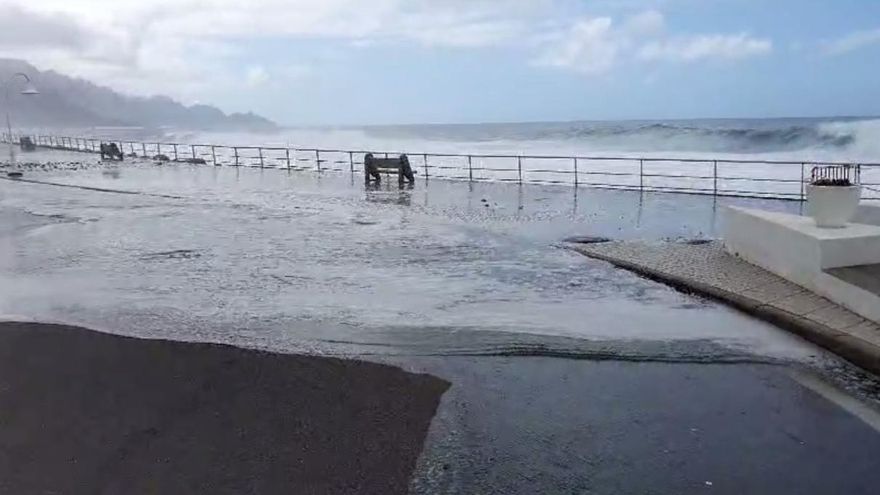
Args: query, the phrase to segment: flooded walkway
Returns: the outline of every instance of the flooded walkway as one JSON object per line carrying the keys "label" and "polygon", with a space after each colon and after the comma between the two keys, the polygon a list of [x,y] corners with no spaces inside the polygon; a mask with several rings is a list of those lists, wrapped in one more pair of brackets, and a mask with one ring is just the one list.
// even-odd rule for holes
{"label": "flooded walkway", "polygon": [[[0,181],[2,215],[16,215],[23,226],[2,238],[9,248],[0,263],[0,313],[71,322],[98,328],[131,328],[143,335],[337,354],[440,353],[516,353],[535,348],[536,335],[544,336],[542,346],[593,353],[583,342],[601,342],[602,354],[613,341],[621,355],[650,358],[702,359],[711,348],[710,359],[812,359],[816,353],[776,329],[712,302],[696,299],[565,250],[560,240],[572,235],[602,235],[618,239],[705,238],[715,231],[718,204],[712,198],[583,189],[575,196],[570,188],[433,181],[407,190],[388,185],[365,189],[362,182],[346,175],[126,162],[122,166],[92,163],[27,171],[24,182]],[[781,202],[760,202],[771,208],[789,209],[798,205]]]}
{"label": "flooded walkway", "polygon": [[798,204],[581,189],[576,196],[570,188],[433,181],[410,188],[365,189],[361,180],[346,175],[127,162],[121,166],[92,163],[25,170],[26,182],[0,181],[0,314],[6,317],[75,323],[113,333],[186,341],[215,342],[280,351],[355,357],[433,374],[451,383],[432,422],[412,485],[413,493],[683,493],[712,488],[716,493],[873,493],[877,480],[876,381],[839,358],[777,328],[708,299],[688,295],[564,248],[563,238],[585,234],[635,242],[714,237],[720,204],[741,204],[792,212]]}

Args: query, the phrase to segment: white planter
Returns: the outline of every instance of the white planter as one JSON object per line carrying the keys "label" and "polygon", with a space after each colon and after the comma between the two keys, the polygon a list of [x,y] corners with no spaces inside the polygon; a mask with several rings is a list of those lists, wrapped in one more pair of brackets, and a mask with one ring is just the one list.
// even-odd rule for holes
{"label": "white planter", "polygon": [[825,228],[843,228],[855,216],[861,195],[861,186],[822,186],[806,185],[807,199],[807,213],[814,219],[817,226]]}

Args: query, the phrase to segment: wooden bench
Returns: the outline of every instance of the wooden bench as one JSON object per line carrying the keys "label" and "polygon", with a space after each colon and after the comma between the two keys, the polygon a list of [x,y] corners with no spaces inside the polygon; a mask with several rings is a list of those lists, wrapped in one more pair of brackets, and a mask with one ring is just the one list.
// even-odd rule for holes
{"label": "wooden bench", "polygon": [[406,155],[401,155],[396,158],[377,158],[371,153],[367,153],[364,158],[365,184],[369,184],[373,179],[377,183],[381,182],[381,173],[397,173],[399,185],[403,185],[405,180],[411,184],[414,183],[414,174]]}
{"label": "wooden bench", "polygon": [[124,155],[119,147],[116,143],[100,143],[100,156],[102,161],[106,159],[115,160],[124,160]]}
{"label": "wooden bench", "polygon": [[22,151],[36,151],[36,146],[34,142],[31,137],[27,136],[20,137],[20,147]]}

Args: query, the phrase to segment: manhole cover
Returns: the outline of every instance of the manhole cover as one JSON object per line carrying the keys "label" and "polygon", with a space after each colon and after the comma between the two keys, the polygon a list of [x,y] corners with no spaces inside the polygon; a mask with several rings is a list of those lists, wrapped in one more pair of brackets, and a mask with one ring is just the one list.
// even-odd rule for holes
{"label": "manhole cover", "polygon": [[564,239],[564,242],[572,243],[585,244],[589,244],[604,243],[609,242],[612,240],[604,237],[592,236],[572,236]]}

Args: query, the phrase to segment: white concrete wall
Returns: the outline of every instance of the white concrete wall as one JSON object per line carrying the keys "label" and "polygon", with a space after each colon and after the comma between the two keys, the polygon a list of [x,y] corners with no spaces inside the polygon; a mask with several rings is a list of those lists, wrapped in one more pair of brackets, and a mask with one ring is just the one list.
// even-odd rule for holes
{"label": "white concrete wall", "polygon": [[805,287],[812,286],[820,261],[820,255],[818,243],[808,241],[806,237],[791,229],[780,228],[779,224],[752,213],[753,210],[728,206],[724,212],[722,233],[724,245],[727,252]]}
{"label": "white concrete wall", "polygon": [[863,204],[860,205],[853,222],[857,223],[880,226],[880,204]]}
{"label": "white concrete wall", "polygon": [[842,229],[821,229],[816,227],[810,218],[794,215],[727,206],[724,212],[722,229],[724,246],[728,252],[825,297],[869,319],[880,322],[880,297],[843,281],[822,271],[831,268],[880,263],[880,226],[854,224]]}
{"label": "white concrete wall", "polygon": [[810,288],[815,292],[865,318],[880,323],[880,297],[857,286],[848,283],[830,274],[819,272],[814,280],[815,288]]}

